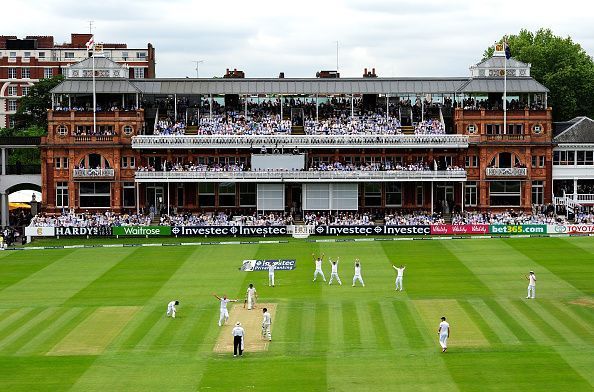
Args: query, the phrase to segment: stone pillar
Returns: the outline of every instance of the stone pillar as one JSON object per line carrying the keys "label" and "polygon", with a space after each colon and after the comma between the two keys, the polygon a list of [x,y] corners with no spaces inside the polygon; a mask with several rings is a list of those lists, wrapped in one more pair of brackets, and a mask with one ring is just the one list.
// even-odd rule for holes
{"label": "stone pillar", "polygon": [[2,227],[4,227],[8,226],[9,222],[9,211],[8,198],[8,194],[4,192],[0,192],[1,208],[1,221]]}

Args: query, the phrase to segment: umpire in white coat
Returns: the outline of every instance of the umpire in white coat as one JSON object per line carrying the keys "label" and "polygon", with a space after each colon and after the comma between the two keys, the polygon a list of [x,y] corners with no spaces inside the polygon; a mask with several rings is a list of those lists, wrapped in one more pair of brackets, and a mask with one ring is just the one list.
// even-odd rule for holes
{"label": "umpire in white coat", "polygon": [[232,331],[234,351],[234,357],[241,356],[243,352],[244,348],[244,342],[245,332],[243,327],[242,327],[240,322],[237,322],[235,326]]}

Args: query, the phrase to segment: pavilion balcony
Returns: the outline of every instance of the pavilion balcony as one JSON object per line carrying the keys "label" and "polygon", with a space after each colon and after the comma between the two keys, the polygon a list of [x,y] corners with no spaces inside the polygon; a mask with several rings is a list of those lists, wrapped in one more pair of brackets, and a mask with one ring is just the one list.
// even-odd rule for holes
{"label": "pavilion balcony", "polygon": [[367,134],[353,135],[287,135],[280,135],[148,135],[136,136],[132,138],[132,149],[183,149],[258,148],[309,148],[313,149],[330,148],[397,148],[401,149],[408,148],[468,148],[468,136],[464,135],[371,135]]}
{"label": "pavilion balcony", "polygon": [[135,177],[136,182],[222,182],[269,182],[273,183],[284,182],[366,182],[425,182],[434,181],[438,182],[459,181],[466,181],[467,177],[466,170],[452,170],[450,171],[252,171],[223,172],[211,171],[171,171],[167,172],[159,171],[137,171]]}

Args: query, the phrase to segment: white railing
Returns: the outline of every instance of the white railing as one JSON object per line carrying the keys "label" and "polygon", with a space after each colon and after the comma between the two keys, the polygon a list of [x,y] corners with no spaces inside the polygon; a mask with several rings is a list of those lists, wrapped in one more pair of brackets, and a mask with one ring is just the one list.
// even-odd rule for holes
{"label": "white railing", "polygon": [[554,204],[557,206],[566,206],[568,210],[573,212],[577,208],[582,206],[579,203],[572,199],[568,197],[564,196],[565,197],[554,197]]}
{"label": "white railing", "polygon": [[486,175],[494,177],[520,177],[527,176],[527,168],[486,168]]}
{"label": "white railing", "polygon": [[114,169],[73,169],[73,178],[83,178],[104,177],[114,177],[115,173]]}
{"label": "white railing", "polygon": [[270,148],[282,148],[291,149],[296,147],[303,148],[318,148],[341,147],[359,148],[363,146],[367,147],[388,148],[468,148],[468,136],[464,135],[372,135],[364,134],[362,135],[183,135],[179,136],[145,135],[132,137],[132,147],[137,149],[148,148],[158,149],[183,148],[195,149],[200,148],[259,148],[263,147]]}
{"label": "white railing", "polygon": [[170,181],[191,182],[212,182],[223,181],[246,182],[315,182],[320,181],[343,182],[366,182],[379,181],[383,182],[400,181],[466,181],[466,170],[452,170],[450,171],[256,171],[232,172],[200,171],[137,171],[135,177],[137,182],[166,182]]}

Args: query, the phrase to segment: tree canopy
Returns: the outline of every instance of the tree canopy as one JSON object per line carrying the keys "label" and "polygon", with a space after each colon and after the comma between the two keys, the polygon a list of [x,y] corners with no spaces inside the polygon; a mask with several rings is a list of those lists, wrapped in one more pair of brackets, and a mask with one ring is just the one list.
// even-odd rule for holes
{"label": "tree canopy", "polygon": [[15,118],[17,129],[27,129],[33,127],[40,127],[47,130],[47,110],[51,108],[51,90],[63,80],[63,76],[59,75],[51,78],[41,80],[32,86],[28,95],[24,97],[20,100]]}
{"label": "tree canopy", "polygon": [[[553,117],[555,121],[565,121],[577,116],[588,116],[594,119],[594,62],[592,58],[579,44],[574,42],[570,37],[555,36],[550,29],[541,29],[534,33],[523,29],[516,35],[507,36],[507,41],[513,58],[532,65],[531,70],[531,76],[549,89],[548,103],[553,109]],[[493,54],[493,47],[489,47],[484,53],[485,59]]]}

